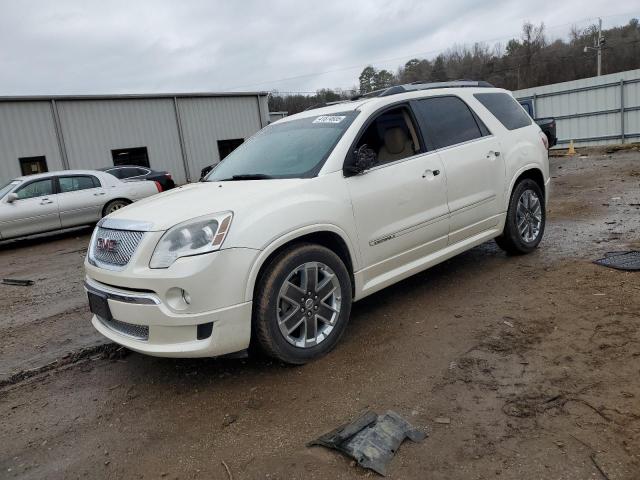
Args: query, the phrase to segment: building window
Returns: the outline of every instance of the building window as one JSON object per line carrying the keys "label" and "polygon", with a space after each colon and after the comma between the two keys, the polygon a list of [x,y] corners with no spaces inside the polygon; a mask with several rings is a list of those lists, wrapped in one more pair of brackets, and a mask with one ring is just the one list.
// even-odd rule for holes
{"label": "building window", "polygon": [[217,140],[219,155],[220,162],[221,161],[232,152],[239,146],[244,142],[244,139],[229,139],[225,140]]}
{"label": "building window", "polygon": [[137,147],[133,148],[111,150],[114,166],[127,165],[133,165],[145,167],[150,167],[147,147]]}
{"label": "building window", "polygon": [[22,174],[24,176],[35,174],[48,172],[48,170],[45,156],[36,156],[32,157],[25,157],[19,158],[19,161]]}

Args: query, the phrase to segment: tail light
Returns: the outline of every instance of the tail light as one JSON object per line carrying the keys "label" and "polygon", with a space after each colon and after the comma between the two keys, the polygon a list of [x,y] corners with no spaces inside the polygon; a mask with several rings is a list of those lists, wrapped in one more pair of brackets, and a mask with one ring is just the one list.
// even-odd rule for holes
{"label": "tail light", "polygon": [[547,136],[542,132],[540,132],[540,134],[541,140],[546,150],[549,150],[549,142]]}
{"label": "tail light", "polygon": [[172,179],[172,177],[170,173],[165,173],[165,175],[168,179]]}
{"label": "tail light", "polygon": [[158,191],[158,192],[162,192],[163,190],[161,185],[158,181],[154,181],[155,184]]}

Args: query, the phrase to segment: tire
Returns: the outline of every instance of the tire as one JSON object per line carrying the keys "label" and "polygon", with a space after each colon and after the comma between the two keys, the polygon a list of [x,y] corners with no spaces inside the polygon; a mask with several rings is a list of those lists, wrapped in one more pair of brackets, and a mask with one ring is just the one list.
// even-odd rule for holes
{"label": "tire", "polygon": [[112,201],[105,205],[103,209],[102,215],[103,217],[112,213],[130,204],[131,202],[127,200],[123,199],[118,199]]}
{"label": "tire", "polygon": [[332,251],[320,245],[304,243],[295,245],[282,251],[269,263],[260,279],[254,298],[253,321],[254,335],[261,350],[269,356],[289,364],[301,365],[328,353],[338,342],[348,323],[352,301],[352,289],[350,275],[342,260]]}
{"label": "tire", "polygon": [[538,246],[544,234],[546,219],[546,214],[544,194],[538,184],[530,179],[523,179],[514,187],[510,200],[503,234],[495,239],[498,246],[510,254],[519,255],[530,253]]}

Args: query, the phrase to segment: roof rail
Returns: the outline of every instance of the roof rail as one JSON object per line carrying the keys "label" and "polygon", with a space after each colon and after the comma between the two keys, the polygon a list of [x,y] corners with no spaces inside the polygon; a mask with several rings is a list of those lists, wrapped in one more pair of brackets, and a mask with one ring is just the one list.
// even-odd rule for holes
{"label": "roof rail", "polygon": [[415,82],[408,84],[391,87],[382,92],[379,96],[385,96],[413,91],[443,88],[477,87],[488,88],[493,88],[493,85],[485,81],[477,81],[462,79],[464,80],[459,80],[440,82]]}
{"label": "roof rail", "polygon": [[440,82],[425,82],[421,81],[413,82],[408,84],[392,86],[384,89],[377,90],[364,94],[352,97],[352,101],[361,98],[383,97],[408,92],[432,89],[447,88],[474,87],[492,88],[495,86],[485,81],[476,81],[464,79],[458,80]]}

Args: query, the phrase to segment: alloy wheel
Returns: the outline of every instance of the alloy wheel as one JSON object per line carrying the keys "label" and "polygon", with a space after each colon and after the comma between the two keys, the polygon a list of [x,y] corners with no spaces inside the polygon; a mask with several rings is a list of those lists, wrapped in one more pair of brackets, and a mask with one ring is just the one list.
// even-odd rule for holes
{"label": "alloy wheel", "polygon": [[518,201],[516,213],[516,219],[518,232],[522,240],[528,243],[534,242],[540,234],[542,223],[542,205],[539,197],[533,190],[527,189],[521,195]]}
{"label": "alloy wheel", "polygon": [[331,268],[321,262],[307,262],[294,269],[287,277],[280,289],[277,302],[277,318],[279,329],[286,341],[297,347],[304,348],[309,348],[317,345],[327,338],[334,328],[339,317],[341,305],[341,288],[338,278]]}

